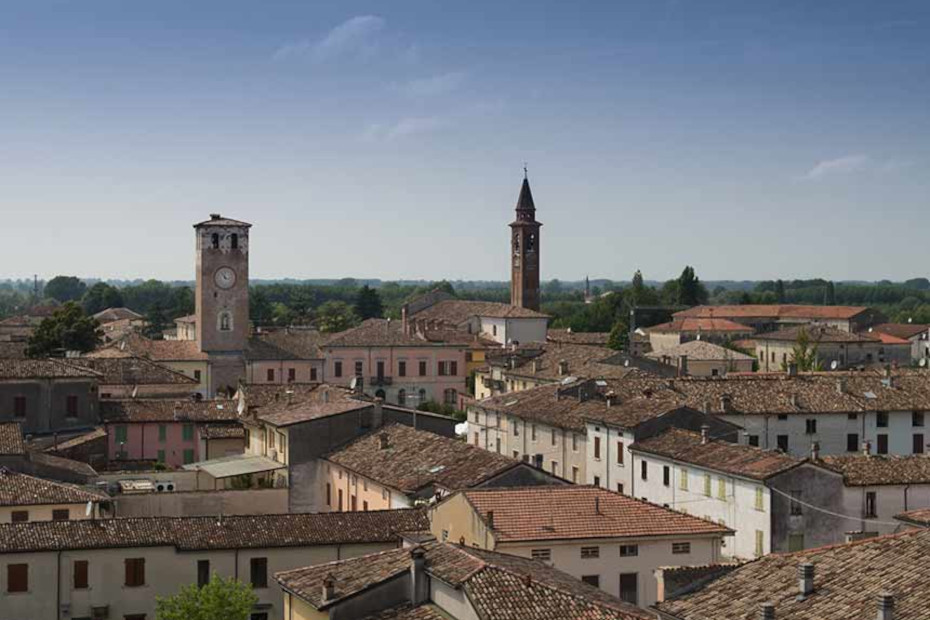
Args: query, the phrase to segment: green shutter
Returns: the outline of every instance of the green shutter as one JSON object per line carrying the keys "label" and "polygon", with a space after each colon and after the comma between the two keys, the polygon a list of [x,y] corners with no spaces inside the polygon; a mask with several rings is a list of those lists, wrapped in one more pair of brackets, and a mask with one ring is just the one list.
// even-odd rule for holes
{"label": "green shutter", "polygon": [[122,444],[127,442],[127,427],[123,425],[115,426],[115,439],[117,444]]}
{"label": "green shutter", "polygon": [[158,450],[157,453],[157,461],[160,463],[164,463],[166,459],[165,454],[165,450]]}
{"label": "green shutter", "polygon": [[185,424],[182,431],[183,435],[182,436],[184,441],[192,441],[194,438],[194,428],[192,424]]}
{"label": "green shutter", "polygon": [[165,442],[167,433],[167,426],[164,424],[160,424],[158,427],[158,442]]}
{"label": "green shutter", "polygon": [[183,456],[184,464],[189,464],[194,462],[194,449],[184,449]]}

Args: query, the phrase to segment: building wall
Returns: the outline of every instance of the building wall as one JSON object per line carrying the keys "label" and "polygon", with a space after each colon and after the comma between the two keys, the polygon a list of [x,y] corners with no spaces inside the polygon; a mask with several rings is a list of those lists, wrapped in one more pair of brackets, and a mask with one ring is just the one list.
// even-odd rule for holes
{"label": "building wall", "polygon": [[[76,504],[32,505],[10,506],[0,506],[0,524],[12,522],[12,513],[19,511],[28,511],[28,521],[49,521],[53,520],[53,510],[67,509],[69,512],[69,520],[83,520],[92,517],[86,514],[86,503],[78,503]],[[97,514],[97,508],[94,504],[94,514]]]}
{"label": "building wall", "polygon": [[[910,344],[884,344],[877,342],[871,343],[851,343],[845,344],[823,343],[817,345],[817,356],[824,370],[830,370],[833,361],[837,362],[839,368],[872,363],[895,363],[908,364],[911,359]],[[769,341],[758,341],[755,351],[762,371],[781,371],[783,365],[792,359],[795,342]]]}
{"label": "building wall", "polygon": [[505,320],[505,336],[506,340],[502,343],[513,342],[525,343],[534,342],[546,342],[548,323],[548,318],[511,318]]}
{"label": "building wall", "polygon": [[[0,381],[0,422],[9,421],[18,421],[22,423],[24,433],[38,433],[51,432],[75,428],[84,428],[94,426],[98,420],[98,397],[96,380],[90,379],[36,379]],[[69,396],[76,396],[78,400],[77,416],[67,417],[67,400]],[[25,418],[17,418],[15,414],[16,397],[25,397]]]}
{"label": "building wall", "polygon": [[[198,424],[183,422],[163,422],[161,423],[124,423],[106,424],[108,439],[108,457],[111,461],[126,460],[162,460],[166,465],[176,468],[188,463],[204,460],[200,447]],[[121,445],[118,441],[119,428],[126,428],[126,443]],[[159,440],[160,426],[165,428],[165,441]],[[184,439],[184,427],[189,427],[191,440]],[[185,454],[189,457],[186,461]]]}
{"label": "building wall", "polygon": [[[132,517],[153,516],[178,517],[220,515],[237,515],[280,514],[288,512],[288,489],[270,489],[229,490],[211,491],[179,491],[162,493],[128,494],[119,495],[115,499],[117,517]],[[80,514],[84,514],[82,505]]]}
{"label": "building wall", "polygon": [[[845,542],[845,533],[858,529],[853,522],[837,516],[843,514],[843,488],[842,477],[819,467],[802,465],[770,479],[772,524],[770,544],[772,552],[785,552],[792,549],[792,538],[796,538],[795,544],[805,549]],[[792,510],[791,496],[799,497],[801,503],[796,504],[797,510]]]}
{"label": "building wall", "polygon": [[[361,476],[325,459],[321,459],[316,470],[321,477],[316,491],[324,504],[323,511],[355,511],[378,510],[412,506],[409,498],[401,492],[378,483],[365,476]],[[327,485],[329,485],[329,502],[327,503]],[[340,509],[340,495],[342,499],[342,504]],[[353,510],[353,500],[356,504]]]}
{"label": "building wall", "polygon": [[[271,619],[283,619],[283,594],[273,577],[275,572],[377,552],[396,547],[396,544],[376,544],[314,546],[192,552],[179,552],[173,547],[164,547],[63,551],[59,563],[55,552],[0,555],[0,574],[6,575],[8,564],[28,563],[29,567],[29,592],[10,594],[0,589],[0,608],[5,618],[59,618],[54,584],[58,584],[61,605],[68,605],[70,617],[91,617],[91,607],[109,605],[109,618],[119,618],[133,614],[145,614],[149,618],[155,618],[155,598],[175,595],[181,587],[197,582],[197,560],[210,560],[210,570],[223,577],[236,577],[246,583],[250,578],[250,559],[267,557],[268,587],[255,589],[259,605],[264,606]],[[145,585],[141,587],[125,587],[124,582],[124,561],[128,558],[145,558]],[[86,560],[89,564],[89,589],[72,589],[74,560]]]}
{"label": "building wall", "polygon": [[[246,373],[245,380],[251,384],[285,384],[293,382],[306,383],[323,381],[324,360],[256,360],[246,362]],[[294,371],[295,377],[293,381],[289,379],[291,369]],[[273,379],[269,380],[268,375],[269,371],[273,372]]]}
{"label": "building wall", "polygon": [[[894,515],[911,510],[930,507],[930,484],[915,484],[911,485],[853,486],[843,486],[842,508],[839,512],[850,517],[843,525],[846,531],[876,532],[880,534],[894,533],[903,529],[900,524],[895,525]],[[875,493],[876,513],[872,516],[866,514],[866,497],[868,493]]]}
{"label": "building wall", "polygon": [[199,453],[203,458],[203,460],[209,460],[231,455],[245,453],[245,448],[244,439],[238,438],[225,438],[221,439],[211,439],[209,440],[199,439],[200,449]]}
{"label": "building wall", "polygon": [[210,396],[210,368],[209,363],[205,360],[155,360],[159,364],[199,381],[196,386],[190,386],[190,391],[198,393],[204,396]]}
{"label": "building wall", "polygon": [[299,597],[294,596],[285,591],[284,598],[283,617],[289,620],[329,620],[329,615],[328,611],[318,611]]}

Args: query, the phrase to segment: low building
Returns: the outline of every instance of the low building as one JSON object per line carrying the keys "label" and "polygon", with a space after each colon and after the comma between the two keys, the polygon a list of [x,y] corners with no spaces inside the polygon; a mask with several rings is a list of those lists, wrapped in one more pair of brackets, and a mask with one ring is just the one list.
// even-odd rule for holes
{"label": "low building", "polygon": [[91,358],[117,358],[138,357],[145,358],[192,378],[197,382],[196,392],[205,397],[209,395],[210,377],[210,367],[207,355],[201,351],[196,341],[192,340],[153,340],[136,333],[130,333],[121,339],[108,344],[89,353],[84,357]]}
{"label": "low building", "polygon": [[50,318],[56,309],[56,306],[34,306],[22,315],[9,317],[0,321],[0,341],[9,342],[25,342],[30,338],[35,328],[46,318]]}
{"label": "low building", "polygon": [[744,373],[753,371],[755,360],[752,356],[715,344],[701,340],[693,340],[681,344],[672,346],[646,354],[647,358],[657,361],[677,369],[680,376],[713,377],[723,376],[731,372],[737,372]]}
{"label": "low building", "polygon": [[102,426],[87,432],[82,432],[59,441],[57,437],[53,437],[52,443],[44,449],[44,452],[51,455],[86,463],[93,467],[102,469],[106,468],[109,442],[106,428]]}
{"label": "low building", "polygon": [[198,392],[198,383],[196,379],[145,358],[137,357],[116,357],[112,358],[68,358],[68,363],[99,373],[98,384],[100,399],[151,398],[186,398]]}
{"label": "low building", "polygon": [[718,577],[695,581],[694,587],[682,589],[678,595],[655,605],[661,620],[744,620],[750,618],[789,620],[872,620],[924,620],[927,616],[927,601],[930,596],[930,569],[925,559],[930,542],[930,531],[921,529],[904,533],[788,554],[772,554],[728,571],[717,571]]}
{"label": "low building", "polygon": [[581,332],[573,331],[571,327],[565,329],[548,329],[546,337],[546,341],[552,343],[571,344],[593,346],[608,348],[610,332]]}
{"label": "low building", "polygon": [[321,347],[327,337],[314,329],[285,328],[267,332],[256,333],[249,339],[246,354],[246,373],[244,381],[250,384],[273,383],[279,384],[294,383],[319,383],[325,380],[324,374],[325,362]]}
{"label": "low building", "polygon": [[0,523],[23,523],[31,521],[59,521],[75,519],[87,519],[99,517],[98,505],[102,502],[109,501],[109,497],[95,492],[91,492],[76,486],[35,477],[0,467]]}
{"label": "low building", "polygon": [[930,358],[930,325],[911,323],[883,323],[869,328],[869,333],[888,336],[899,339],[906,340],[911,343],[911,359],[916,362]]}
{"label": "low building", "polygon": [[576,619],[587,618],[602,620],[645,620],[653,618],[652,614],[623,602],[540,561],[446,543],[429,542],[416,546],[279,573],[274,576],[284,593],[284,610],[288,620],[316,620],[324,618],[362,618],[384,620],[530,620]]}
{"label": "low building", "polygon": [[794,362],[794,352],[800,340],[806,336],[816,361],[823,370],[837,370],[877,364],[909,364],[911,360],[911,345],[909,341],[886,334],[862,332],[854,333],[833,327],[819,326],[797,326],[754,336],[756,357],[762,371],[783,371]]}
{"label": "low building", "polygon": [[317,491],[325,497],[328,510],[374,510],[414,506],[418,502],[429,502],[458,490],[474,488],[560,484],[566,483],[524,462],[481,449],[459,440],[391,422],[324,456],[318,471],[323,475]]}
{"label": "low building", "polygon": [[504,489],[474,489],[453,494],[430,509],[431,532],[441,541],[455,541],[461,544],[542,561],[627,602],[645,607],[657,601],[657,587],[653,571],[661,566],[680,565],[701,565],[719,562],[723,537],[733,534],[732,530],[715,523],[620,494],[594,487],[569,485]]}
{"label": "low building", "polygon": [[653,352],[656,352],[688,342],[698,340],[721,344],[750,337],[754,334],[754,329],[747,325],[726,319],[701,317],[681,317],[668,322],[653,326],[645,329]]}
{"label": "low building", "polygon": [[147,324],[144,316],[128,308],[121,307],[117,308],[108,308],[93,315],[93,319],[97,320],[103,333],[104,341],[110,341],[117,340],[134,331],[141,331]]}
{"label": "low building", "polygon": [[236,400],[220,400],[200,401],[192,399],[179,400],[155,399],[150,400],[135,399],[106,401],[101,404],[101,417],[108,436],[108,459],[115,464],[124,461],[147,461],[161,463],[170,467],[177,467],[208,458],[206,453],[209,441],[218,437],[212,429],[218,425],[231,426],[237,435],[223,438],[235,440],[239,454],[245,450],[245,439],[240,426]]}
{"label": "low building", "polygon": [[98,385],[101,375],[94,371],[76,366],[64,360],[52,359],[0,359],[0,422],[15,421],[20,423],[25,433],[50,433],[67,430],[94,427],[98,418]]}
{"label": "low building", "polygon": [[249,583],[258,600],[251,614],[252,620],[283,619],[283,592],[271,576],[276,572],[373,553],[400,546],[399,533],[426,529],[429,525],[422,511],[400,510],[349,514],[303,514],[164,518],[160,517],[24,523],[0,525],[0,570],[5,586],[0,596],[4,618],[59,618],[64,609],[72,618],[154,618],[156,599],[175,595],[182,587],[205,583],[213,574]]}
{"label": "low building", "polygon": [[779,304],[746,304],[744,305],[701,305],[677,312],[673,315],[673,319],[694,318],[728,320],[748,326],[758,333],[762,333],[799,325],[815,325],[839,329],[848,332],[857,332],[886,320],[883,314],[872,308],[857,306],[830,306]]}

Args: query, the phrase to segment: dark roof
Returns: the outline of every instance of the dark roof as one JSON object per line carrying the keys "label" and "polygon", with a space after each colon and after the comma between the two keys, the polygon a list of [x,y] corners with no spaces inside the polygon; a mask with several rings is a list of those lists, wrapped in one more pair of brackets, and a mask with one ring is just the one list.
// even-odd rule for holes
{"label": "dark roof", "polygon": [[44,448],[44,452],[61,452],[84,444],[93,441],[108,437],[105,427],[98,427],[91,431],[83,433],[61,442],[56,445],[52,444]]}
{"label": "dark roof", "polygon": [[55,482],[12,471],[0,466],[0,506],[16,506],[66,504],[80,504],[108,500],[109,496],[91,492],[74,485]]}
{"label": "dark roof", "polygon": [[852,486],[868,486],[922,484],[930,484],[930,456],[921,454],[904,456],[870,455],[856,454],[858,455],[824,456],[818,461],[824,466],[843,475],[845,484]]}
{"label": "dark roof", "polygon": [[201,351],[196,341],[176,340],[152,340],[134,332],[130,332],[120,339],[106,346],[91,352],[86,357],[96,358],[105,357],[123,357],[138,356],[157,361],[204,361],[208,359],[207,354]]}
{"label": "dark roof", "polygon": [[[513,349],[503,349],[488,354],[487,358],[490,365],[500,368],[510,377],[533,379],[539,381],[560,381],[569,376],[588,378],[621,378],[634,370],[633,366],[622,363],[614,363],[614,359],[619,355],[617,351],[599,346],[551,342],[549,343],[527,343]],[[561,374],[559,364],[565,362],[566,372]]]}
{"label": "dark roof", "polygon": [[226,226],[243,227],[250,228],[251,224],[241,221],[229,218],[225,218],[218,214],[210,214],[210,219],[196,224],[193,226],[196,228],[207,226]]}
{"label": "dark roof", "polygon": [[333,335],[325,344],[325,348],[334,347],[418,347],[447,346],[443,343],[430,342],[415,335],[409,335],[404,332],[401,322],[388,319],[369,319],[364,321],[358,326]]}
{"label": "dark roof", "polygon": [[373,403],[354,398],[348,390],[327,385],[321,385],[316,389],[297,398],[295,394],[290,398],[286,396],[277,401],[268,403],[258,409],[256,417],[260,420],[276,426],[286,426],[371,407]]}
{"label": "dark roof", "polygon": [[102,324],[105,323],[121,320],[137,320],[145,318],[142,315],[128,308],[122,307],[115,308],[108,308],[93,315],[93,318]]}
{"label": "dark roof", "polygon": [[[608,619],[627,620],[653,618],[650,614],[556,569],[531,559],[444,543],[430,542],[414,548],[423,551],[427,573],[454,588],[462,588],[482,620],[553,620],[578,619],[593,620]],[[412,548],[401,548],[369,555],[278,573],[274,576],[284,589],[295,594],[318,609],[324,609],[390,579],[410,574]],[[322,583],[328,577],[334,580],[334,597],[327,601],[322,600]],[[429,618],[433,616],[394,614],[385,610],[386,615],[376,615],[372,618]]]}
{"label": "dark roof", "polygon": [[547,332],[547,342],[559,342],[569,344],[592,345],[606,347],[609,340],[609,332],[576,332],[570,329],[549,329]]}
{"label": "dark roof", "polygon": [[246,359],[250,360],[265,360],[282,361],[295,360],[299,359],[296,355],[291,352],[281,348],[261,337],[253,336],[248,339],[245,355]]}
{"label": "dark roof", "polygon": [[168,399],[123,399],[100,401],[100,418],[106,423],[171,422],[202,422],[235,421],[239,419],[236,400],[206,400],[198,401],[191,399],[172,400]]}
{"label": "dark roof", "polygon": [[99,384],[104,385],[180,385],[195,386],[199,383],[192,378],[179,372],[172,370],[145,358],[131,357],[97,358],[75,358],[66,360],[73,365],[100,373]]}
{"label": "dark roof", "polygon": [[697,306],[675,313],[673,317],[726,318],[730,319],[737,318],[812,319],[850,319],[871,310],[867,307],[851,306],[820,306],[816,305],[764,304],[747,304],[743,305],[707,305]]}
{"label": "dark roof", "polygon": [[413,607],[409,605],[403,605],[368,616],[361,620],[449,620],[449,616],[443,612],[437,607],[431,604],[425,604],[417,607]]}
{"label": "dark roof", "polygon": [[795,458],[782,453],[724,441],[710,440],[703,444],[701,434],[676,428],[669,428],[658,435],[635,443],[630,446],[631,451],[648,453],[713,470],[758,480],[763,480],[788,470],[802,463],[802,459]]}
{"label": "dark roof", "polygon": [[882,334],[887,334],[899,338],[907,340],[920,335],[928,333],[928,329],[930,329],[930,325],[913,323],[884,323],[872,327],[870,331]]}
{"label": "dark roof", "polygon": [[527,177],[524,177],[521,188],[515,208],[518,212],[522,211],[526,212],[535,213],[535,206],[530,187]]}
{"label": "dark roof", "polygon": [[5,379],[61,378],[99,378],[100,374],[92,370],[77,366],[64,360],[54,359],[0,359],[0,380]]}
{"label": "dark roof", "polygon": [[323,386],[319,383],[296,383],[278,384],[256,383],[240,383],[240,394],[244,399],[249,410],[259,408],[286,399],[297,400],[302,399]]}
{"label": "dark roof", "polygon": [[[409,494],[428,486],[433,485],[452,491],[472,487],[522,462],[469,444],[460,440],[444,437],[428,431],[415,429],[401,424],[389,424],[353,441],[324,457],[329,461],[382,484]],[[386,440],[387,448],[381,448],[382,440]]]}
{"label": "dark roof", "polygon": [[16,456],[25,454],[25,446],[23,440],[22,429],[20,423],[16,422],[0,422],[0,456]]}
{"label": "dark roof", "polygon": [[67,479],[73,479],[73,475],[76,474],[89,482],[97,478],[97,473],[92,466],[85,462],[62,457],[44,452],[29,452],[28,458],[31,463],[41,466],[43,473],[48,476],[53,476],[52,471],[59,470],[69,477]]}
{"label": "dark roof", "polygon": [[881,343],[880,339],[875,335],[864,333],[853,333],[831,327],[820,325],[799,325],[772,332],[754,335],[754,339],[760,341],[766,341],[797,342],[803,331],[809,338],[811,343],[817,344],[822,343]]}
{"label": "dark roof", "polygon": [[[926,560],[930,547],[930,531],[921,529],[894,535],[866,539],[851,543],[785,554],[774,553],[748,563],[688,594],[656,604],[656,608],[669,617],[681,620],[744,620],[758,617],[761,602],[773,603],[778,620],[847,620],[875,618],[879,594],[887,592],[894,595],[894,620],[925,620],[927,616],[927,601],[930,594],[930,564]],[[814,564],[814,593],[806,597],[798,597],[798,570],[802,563]]]}
{"label": "dark roof", "polygon": [[0,553],[17,553],[43,551],[112,548],[171,546],[183,551],[246,548],[265,548],[399,541],[399,532],[428,529],[429,525],[425,512],[418,509],[400,509],[383,511],[280,514],[276,515],[185,517],[149,517],[8,524],[0,524]]}
{"label": "dark roof", "polygon": [[[612,538],[644,538],[656,536],[675,536],[728,535],[734,532],[722,525],[625,495],[593,486],[565,485],[494,489],[475,489],[461,491],[499,541],[525,541]],[[493,513],[493,526],[488,515]]]}

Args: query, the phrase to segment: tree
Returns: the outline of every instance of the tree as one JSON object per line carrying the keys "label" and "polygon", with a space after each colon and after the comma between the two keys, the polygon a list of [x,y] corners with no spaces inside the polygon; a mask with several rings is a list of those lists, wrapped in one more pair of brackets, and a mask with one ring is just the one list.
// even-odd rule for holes
{"label": "tree", "polygon": [[76,277],[72,276],[56,276],[50,280],[45,286],[44,292],[45,296],[64,302],[82,299],[86,289],[86,284]]}
{"label": "tree", "polygon": [[355,313],[361,321],[371,318],[381,318],[383,315],[383,305],[378,291],[366,285],[359,289],[356,299],[354,309]]}
{"label": "tree", "polygon": [[29,340],[27,347],[27,355],[34,358],[45,357],[64,351],[79,351],[83,353],[93,350],[101,341],[102,333],[96,320],[86,315],[81,307],[76,302],[70,301],[59,308],[49,317],[43,320],[36,328]]}
{"label": "tree", "polygon": [[610,348],[616,350],[624,350],[628,348],[629,340],[629,326],[626,320],[620,319],[614,325],[609,334],[607,345]]}
{"label": "tree", "polygon": [[809,372],[822,370],[822,364],[819,358],[817,345],[812,343],[808,332],[804,327],[799,330],[796,343],[792,349],[790,360],[782,363],[782,370],[786,372],[788,363],[794,363],[799,371]]}
{"label": "tree", "polygon": [[260,326],[268,324],[272,318],[273,308],[264,292],[261,288],[252,287],[250,291],[249,300],[250,311],[249,309],[250,320],[256,325]]}
{"label": "tree", "polygon": [[195,583],[184,587],[174,596],[156,599],[156,620],[248,620],[254,605],[258,602],[258,598],[252,590],[251,586],[232,578],[224,579],[214,574],[206,585],[198,587]]}
{"label": "tree", "polygon": [[633,276],[628,298],[629,302],[634,306],[642,302],[644,296],[645,290],[644,280],[641,271],[637,268]]}
{"label": "tree", "polygon": [[824,305],[830,306],[835,305],[836,301],[835,286],[832,281],[827,281],[824,291]]}
{"label": "tree", "polygon": [[103,310],[110,308],[123,307],[124,303],[121,293],[118,289],[104,282],[98,282],[89,288],[84,294],[81,301],[84,311],[89,315],[93,315]]}
{"label": "tree", "polygon": [[144,335],[150,338],[159,339],[163,338],[163,331],[169,327],[169,320],[166,311],[160,302],[155,302],[145,316],[146,325],[143,331]]}
{"label": "tree", "polygon": [[695,306],[706,302],[708,295],[706,289],[695,274],[693,267],[686,265],[677,281],[678,305]]}
{"label": "tree", "polygon": [[785,288],[783,280],[778,279],[775,284],[775,292],[777,303],[781,304],[785,303],[786,296],[785,295]]}
{"label": "tree", "polygon": [[318,321],[320,330],[325,333],[333,333],[342,331],[351,327],[357,323],[357,318],[350,306],[344,302],[338,301],[327,301],[318,308]]}

